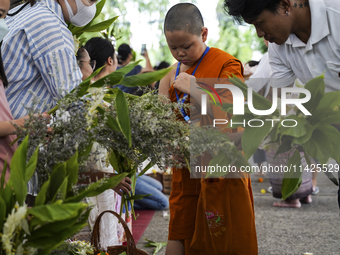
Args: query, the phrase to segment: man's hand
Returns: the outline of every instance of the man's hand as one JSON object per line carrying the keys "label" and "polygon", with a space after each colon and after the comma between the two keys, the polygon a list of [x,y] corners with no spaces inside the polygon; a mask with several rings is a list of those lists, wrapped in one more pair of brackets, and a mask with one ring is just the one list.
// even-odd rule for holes
{"label": "man's hand", "polygon": [[242,150],[242,147],[241,140],[244,130],[242,130],[242,131],[234,133],[229,133],[227,134],[231,142],[235,142],[234,143],[238,150]]}
{"label": "man's hand", "polygon": [[129,177],[125,177],[117,186],[112,189],[116,192],[121,196],[124,194],[122,193],[124,193],[128,194],[131,190],[131,179]]}
{"label": "man's hand", "polygon": [[[182,72],[177,76],[175,81],[174,82],[174,88],[175,88],[179,90],[184,93],[189,94],[190,94],[190,80],[193,79],[197,80],[196,79],[195,77],[184,72]],[[196,82],[195,83],[196,85]]]}

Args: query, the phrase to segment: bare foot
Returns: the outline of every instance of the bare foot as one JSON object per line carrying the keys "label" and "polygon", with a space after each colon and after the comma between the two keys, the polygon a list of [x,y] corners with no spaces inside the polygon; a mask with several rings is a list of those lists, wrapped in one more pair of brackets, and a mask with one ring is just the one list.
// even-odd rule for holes
{"label": "bare foot", "polygon": [[295,208],[300,208],[301,206],[301,204],[299,200],[298,199],[294,199],[292,200],[284,200],[279,202],[275,202],[273,205],[274,207],[278,207]]}
{"label": "bare foot", "polygon": [[312,203],[312,199],[311,195],[308,195],[307,197],[300,199],[301,202],[307,204],[308,204]]}

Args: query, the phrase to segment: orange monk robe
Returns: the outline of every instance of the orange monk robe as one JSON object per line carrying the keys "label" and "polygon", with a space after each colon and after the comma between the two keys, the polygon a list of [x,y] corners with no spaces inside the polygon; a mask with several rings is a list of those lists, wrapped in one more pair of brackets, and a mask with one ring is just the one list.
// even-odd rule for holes
{"label": "orange monk robe", "polygon": [[[173,176],[172,191],[170,197],[170,207],[169,240],[183,240],[185,243],[185,254],[200,254],[188,247],[194,234],[196,221],[196,216],[198,201],[204,198],[200,197],[201,185],[201,180],[190,178],[190,174],[188,169],[173,169]],[[229,54],[215,48],[211,48],[201,62],[195,74],[195,78],[225,78],[233,76],[242,77],[243,70],[241,62]],[[200,118],[200,125],[211,125],[213,119],[210,115],[200,116],[200,105],[196,103],[194,99],[189,97],[188,99],[196,108],[189,113],[191,119]],[[224,112],[220,107],[212,105],[214,119],[230,119],[231,115]],[[219,90],[218,93],[223,103],[232,103],[232,93],[228,90]],[[249,191],[246,196],[247,198],[247,204],[253,208],[253,203],[250,182],[248,179],[243,179],[244,183]],[[177,101],[173,84],[169,90],[170,100],[173,102]],[[191,75],[197,64],[195,64],[185,72]],[[179,97],[182,98],[184,93],[177,91]],[[254,219],[254,213],[253,209],[250,218]],[[227,129],[228,132],[236,132],[236,130]],[[184,122],[183,116],[178,117]],[[255,235],[255,243],[256,241],[256,233]]]}

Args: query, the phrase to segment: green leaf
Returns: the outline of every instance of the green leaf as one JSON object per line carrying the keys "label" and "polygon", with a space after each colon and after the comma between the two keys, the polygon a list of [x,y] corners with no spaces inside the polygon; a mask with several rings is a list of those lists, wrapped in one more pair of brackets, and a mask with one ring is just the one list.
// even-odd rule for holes
{"label": "green leaf", "polygon": [[2,190],[1,195],[1,196],[4,201],[6,205],[6,211],[7,209],[6,215],[8,215],[14,207],[14,206],[16,203],[15,197],[13,196],[12,189],[12,185],[11,181],[8,181],[4,189]]}
{"label": "green leaf", "polygon": [[[311,99],[307,102],[303,104],[306,109],[313,114],[313,112],[317,107],[318,106],[321,99],[324,96],[325,88],[324,76],[323,75],[309,81],[305,86],[304,88],[310,91],[311,95]],[[304,98],[304,94],[300,94],[300,98]]]}
{"label": "green leaf", "polygon": [[291,138],[287,136],[283,136],[283,139],[281,139],[281,143],[277,151],[276,150],[276,154],[275,157],[280,154],[288,151],[292,149],[292,145]]}
{"label": "green leaf", "polygon": [[128,105],[124,94],[121,90],[118,90],[116,101],[117,117],[117,121],[121,131],[123,133],[129,144],[130,148],[132,144],[131,131],[130,122]]}
{"label": "green leaf", "polygon": [[153,194],[146,194],[144,195],[139,195],[131,196],[126,199],[127,201],[136,200],[140,200],[144,198],[145,197],[151,196]]}
{"label": "green leaf", "polygon": [[27,190],[25,179],[26,163],[27,157],[28,137],[27,135],[14,154],[11,161],[11,167],[10,180],[12,184],[16,198],[16,199],[21,207],[22,206],[26,198]]}
{"label": "green leaf", "polygon": [[11,177],[13,173],[14,176],[15,174],[15,177],[13,178],[17,179],[24,180],[26,164],[27,157],[28,137],[29,136],[26,136],[21,144],[15,152],[12,158],[11,163]]}
{"label": "green leaf", "polygon": [[119,126],[117,121],[111,116],[107,116],[107,122],[106,124],[114,131],[120,132],[121,130]]}
{"label": "green leaf", "polygon": [[305,125],[309,122],[305,118],[294,115],[291,115],[286,118],[285,119],[285,120],[292,119],[296,121],[297,123],[298,124],[294,127],[287,127],[281,126],[279,129],[281,136],[286,135],[294,137],[301,137],[305,135],[306,135],[307,131],[306,132],[306,127]]}
{"label": "green leaf", "polygon": [[88,205],[84,203],[69,203],[59,204],[55,203],[55,204],[42,205],[31,207],[33,208],[28,209],[28,214],[30,214],[47,223],[48,222],[52,222],[71,219],[77,216],[78,215],[80,210],[84,210],[86,209]]}
{"label": "green leaf", "polygon": [[[229,166],[233,163],[232,162],[229,157],[228,158],[224,151],[221,151],[218,155],[212,158],[209,163],[209,166],[205,166],[207,167],[206,172],[206,178],[218,178],[226,175],[230,172],[227,171]],[[221,170],[215,168],[218,166],[221,167]]]}
{"label": "green leaf", "polygon": [[331,157],[337,161],[338,163],[340,160],[340,142],[339,144],[340,138],[340,134],[338,130],[334,127],[330,125],[321,125],[323,126],[316,128],[318,129],[326,135],[327,135],[329,141],[332,146],[332,148]]}
{"label": "green leaf", "polygon": [[106,20],[92,25],[88,27],[86,26],[83,28],[78,32],[77,32],[76,36],[79,37],[82,33],[87,32],[99,32],[104,30],[110,26],[112,25],[112,23],[120,16],[117,16]]}
{"label": "green leaf", "polygon": [[30,246],[42,249],[49,251],[57,247],[67,239],[69,238],[78,232],[84,227],[87,225],[87,221],[89,214],[90,211],[87,211],[80,221],[75,224],[68,226],[65,224],[61,224],[65,227],[57,234],[52,235],[52,237],[50,233],[53,231],[53,228],[49,228],[50,234],[46,231],[43,232],[47,234],[45,236],[34,238],[34,231],[31,236],[28,237],[27,245]]}
{"label": "green leaf", "polygon": [[122,81],[119,83],[121,84],[128,87],[145,86],[146,86],[156,81],[158,81],[162,79],[165,75],[173,69],[174,68],[166,68],[168,69],[164,69],[157,71],[153,72],[145,73],[129,76],[124,77]]}
{"label": "green leaf", "polygon": [[[271,102],[266,98],[258,94],[253,91],[252,93],[253,105],[255,109],[260,110],[267,110],[271,108],[272,106],[272,102]],[[248,101],[248,86],[239,79],[240,78],[235,77],[233,78],[229,78],[230,82],[242,90],[244,96]],[[278,111],[276,110],[273,114],[277,116],[278,116]]]}
{"label": "green leaf", "polygon": [[145,172],[149,170],[151,167],[155,165],[153,161],[150,161],[146,167],[138,174],[138,178],[139,177],[145,174]]}
{"label": "green leaf", "polygon": [[281,193],[282,191],[282,200],[284,200],[289,197],[297,191],[300,186],[302,182],[302,171],[300,171],[301,160],[300,159],[300,154],[298,150],[295,150],[294,154],[293,155],[289,160],[287,165],[288,171],[284,173],[284,178],[282,184]]}
{"label": "green leaf", "polygon": [[326,134],[322,131],[318,129],[315,129],[310,140],[304,144],[302,146],[305,152],[310,156],[319,160],[320,163],[322,164],[326,163],[331,156],[332,152],[332,146],[331,142]]}
{"label": "green leaf", "polygon": [[1,182],[0,195],[1,193],[1,192],[4,188],[5,182],[5,178],[7,167],[7,160],[5,160],[4,165],[2,170],[0,184]]}
{"label": "green leaf", "polygon": [[47,190],[47,197],[52,203],[56,200],[58,193],[59,189],[67,175],[66,168],[66,162],[63,162],[65,163],[55,165],[51,175],[50,178],[50,184]]}
{"label": "green leaf", "polygon": [[110,150],[109,159],[109,161],[114,170],[118,172],[119,174],[120,172],[120,170],[118,165],[118,161],[114,152],[111,148]]}
{"label": "green leaf", "polygon": [[300,137],[294,137],[292,140],[292,145],[297,144],[301,145],[307,142],[311,137],[314,130],[314,127],[308,122],[305,124],[306,134]]}
{"label": "green leaf", "polygon": [[66,171],[68,176],[67,191],[71,190],[73,186],[77,184],[78,180],[78,171],[79,167],[78,160],[78,151],[76,151],[76,152],[70,159],[66,161]]}
{"label": "green leaf", "polygon": [[264,139],[269,133],[272,125],[271,122],[265,121],[264,120],[264,125],[261,127],[248,127],[245,129],[241,139],[242,147],[243,151],[245,154],[246,159],[248,159],[254,154],[261,143]]}
{"label": "green leaf", "polygon": [[316,123],[318,122],[324,124],[328,124],[339,123],[340,121],[340,109],[339,111],[340,103],[340,91],[335,91],[337,92],[331,92],[325,93],[318,106],[313,113],[311,117],[308,117],[311,123]]}
{"label": "green leaf", "polygon": [[278,134],[279,136],[279,129],[281,126],[281,122],[277,122],[274,126],[270,133],[270,137],[271,141],[275,142],[278,141],[279,137]]}
{"label": "green leaf", "polygon": [[37,147],[26,166],[25,175],[25,177],[24,182],[26,183],[30,180],[34,173],[36,168],[38,157],[39,147]]}
{"label": "green leaf", "polygon": [[45,203],[46,199],[47,190],[48,190],[50,182],[50,178],[49,177],[48,181],[45,182],[42,186],[35,200],[35,206],[43,205]]}
{"label": "green leaf", "polygon": [[6,209],[6,204],[3,198],[1,196],[0,199],[0,227],[1,225],[0,230],[2,233],[4,219],[7,218]]}
{"label": "green leaf", "polygon": [[99,181],[89,185],[85,190],[81,192],[76,196],[65,199],[65,203],[75,203],[80,201],[85,197],[91,197],[96,196],[108,189],[110,189],[116,186],[121,182],[123,178],[127,176],[128,173],[122,173],[113,176],[109,178],[104,181],[100,180]]}

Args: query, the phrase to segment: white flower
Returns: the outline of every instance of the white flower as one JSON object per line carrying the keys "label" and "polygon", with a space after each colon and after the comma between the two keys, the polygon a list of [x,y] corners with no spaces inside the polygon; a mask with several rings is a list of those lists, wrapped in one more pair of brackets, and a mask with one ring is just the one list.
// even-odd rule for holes
{"label": "white flower", "polygon": [[7,254],[15,254],[11,251],[13,247],[12,240],[14,238],[16,227],[21,227],[25,224],[24,222],[25,220],[27,224],[26,218],[27,206],[25,203],[23,206],[18,208],[16,205],[13,209],[11,213],[8,217],[3,227],[3,234],[1,238],[2,242]]}

